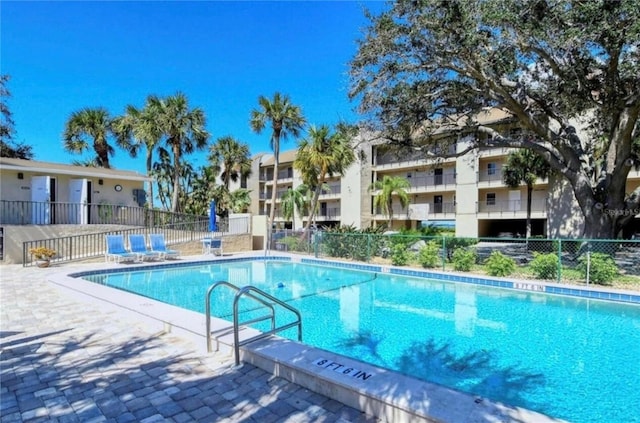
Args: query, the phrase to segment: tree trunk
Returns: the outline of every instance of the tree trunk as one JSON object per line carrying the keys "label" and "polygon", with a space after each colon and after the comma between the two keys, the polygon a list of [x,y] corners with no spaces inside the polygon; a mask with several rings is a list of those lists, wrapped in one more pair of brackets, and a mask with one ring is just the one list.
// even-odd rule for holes
{"label": "tree trunk", "polygon": [[317,209],[317,205],[322,188],[323,182],[318,185],[314,191],[314,195],[311,202],[310,214],[306,225],[304,231],[302,239],[307,239],[310,231],[311,225],[315,217]]}
{"label": "tree trunk", "polygon": [[172,200],[171,211],[175,213],[179,211],[178,202],[179,202],[180,180],[180,176],[181,172],[180,165],[180,148],[177,142],[173,142],[174,168],[174,174]]}
{"label": "tree trunk", "polygon": [[[153,210],[153,181],[151,181],[147,183],[149,183],[149,187],[147,193],[148,196],[147,201],[149,205],[149,209]],[[147,175],[148,177],[151,173],[153,168],[152,163],[152,154],[153,153],[148,150],[147,151],[146,165],[147,171]]]}

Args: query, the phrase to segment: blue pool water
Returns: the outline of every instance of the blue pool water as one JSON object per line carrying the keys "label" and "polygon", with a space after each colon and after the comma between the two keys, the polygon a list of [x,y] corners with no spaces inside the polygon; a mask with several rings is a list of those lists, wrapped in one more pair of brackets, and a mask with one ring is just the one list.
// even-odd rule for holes
{"label": "blue pool water", "polygon": [[[198,312],[204,312],[204,294],[214,281],[226,280],[239,286],[251,284],[287,302],[302,311],[303,339],[305,343],[459,390],[520,406],[574,422],[640,422],[640,306],[589,299],[583,299],[467,284],[398,276],[288,262],[255,260],[213,263],[191,267],[169,267],[152,270],[83,276],[83,278],[133,292]],[[213,296],[213,315],[230,320],[233,293],[223,288]],[[252,304],[241,304],[250,317]],[[292,331],[283,335],[295,339],[296,333]]]}

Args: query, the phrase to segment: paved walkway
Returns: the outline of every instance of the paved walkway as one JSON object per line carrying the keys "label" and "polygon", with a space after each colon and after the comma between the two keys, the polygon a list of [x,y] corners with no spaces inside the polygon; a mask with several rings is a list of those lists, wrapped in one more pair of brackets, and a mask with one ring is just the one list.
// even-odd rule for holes
{"label": "paved walkway", "polygon": [[[376,418],[248,365],[233,369],[230,357],[203,354],[189,341],[170,334],[154,333],[142,323],[122,319],[114,309],[76,301],[43,280],[48,269],[26,268],[16,265],[0,265],[0,399],[1,422],[179,422],[292,422],[379,422]],[[63,265],[67,267],[87,267],[87,265]]]}

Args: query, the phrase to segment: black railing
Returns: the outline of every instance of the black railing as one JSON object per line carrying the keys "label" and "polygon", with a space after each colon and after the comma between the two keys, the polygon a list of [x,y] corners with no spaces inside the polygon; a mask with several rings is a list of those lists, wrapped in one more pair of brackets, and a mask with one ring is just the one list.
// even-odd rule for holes
{"label": "black railing", "polygon": [[154,227],[144,227],[78,235],[50,239],[27,241],[23,242],[23,266],[28,267],[35,264],[36,258],[28,252],[32,247],[45,247],[53,249],[56,253],[50,262],[65,262],[103,256],[106,250],[105,235],[122,234],[126,240],[129,234],[142,234],[146,237],[150,234],[160,233],[164,235],[167,244],[172,244],[190,242],[200,240],[204,237],[211,234],[208,229],[208,221],[195,222],[172,224]]}
{"label": "black railing", "polygon": [[208,222],[208,217],[158,210],[153,210],[141,207],[136,207],[107,204],[90,204],[55,202],[10,201],[0,200],[0,224],[11,225],[40,225],[63,224],[80,224],[84,225],[101,224],[115,224],[133,226],[158,226],[188,223]]}

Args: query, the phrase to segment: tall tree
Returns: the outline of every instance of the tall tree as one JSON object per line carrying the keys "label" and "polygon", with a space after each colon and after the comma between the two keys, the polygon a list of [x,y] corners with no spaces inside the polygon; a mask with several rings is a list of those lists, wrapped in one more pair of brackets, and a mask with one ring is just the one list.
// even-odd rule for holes
{"label": "tall tree", "polygon": [[374,197],[373,204],[374,209],[380,208],[382,212],[387,218],[387,228],[392,230],[393,214],[393,202],[394,196],[396,196],[402,208],[406,208],[409,203],[409,196],[406,190],[410,187],[410,183],[404,178],[395,176],[393,177],[386,175],[382,179],[376,181],[369,186],[369,191],[378,191]]}
{"label": "tall tree", "polygon": [[342,124],[337,127],[336,132],[332,132],[328,126],[311,127],[307,138],[300,141],[296,158],[293,165],[301,174],[304,182],[313,192],[310,208],[310,213],[305,228],[305,235],[308,234],[315,217],[320,194],[328,178],[336,176],[343,176],[345,172],[356,160],[356,156],[351,146],[351,140],[355,130],[346,125]]}
{"label": "tall tree", "polygon": [[173,197],[173,180],[174,176],[172,163],[170,153],[164,149],[160,149],[158,156],[158,160],[154,162],[151,174],[156,182],[158,190],[158,197],[163,209],[167,210],[172,208],[171,201]]}
{"label": "tall tree", "polygon": [[[153,170],[153,155],[156,150],[160,148],[160,143],[162,139],[162,135],[159,124],[157,122],[157,110],[154,106],[154,104],[148,97],[144,109],[139,109],[134,106],[130,105],[126,107],[124,115],[115,118],[113,122],[112,128],[118,139],[120,145],[128,151],[132,157],[136,157],[138,152],[141,148],[145,149],[146,158],[145,156],[146,171],[149,176]],[[147,184],[147,199],[149,207],[153,209],[154,194],[153,185],[153,181]]]}
{"label": "tall tree", "polygon": [[0,76],[0,141],[4,147],[4,145],[8,145],[10,141],[12,141],[15,129],[11,111],[8,104],[8,99],[12,96],[7,86],[11,76],[5,74]]}
{"label": "tall tree", "polygon": [[32,146],[23,143],[11,141],[0,140],[0,157],[15,158],[26,160],[33,160],[34,154],[32,150]]}
{"label": "tall tree", "polygon": [[203,110],[199,108],[190,109],[187,97],[181,92],[163,99],[155,96],[150,96],[147,100],[148,107],[155,116],[155,122],[166,144],[168,150],[173,154],[173,183],[171,207],[171,211],[176,212],[180,211],[180,202],[181,184],[180,184],[182,160],[183,154],[190,154],[197,150],[202,150],[206,147],[209,135],[205,128],[206,120]]}
{"label": "tall tree", "polygon": [[94,159],[90,159],[87,163],[93,162],[97,167],[110,168],[109,157],[114,155],[115,151],[114,147],[108,143],[108,138],[113,134],[112,125],[113,121],[108,111],[105,108],[99,107],[97,108],[86,108],[72,113],[66,123],[63,138],[64,149],[72,153],[81,154],[92,148],[96,155]]}
{"label": "tall tree", "polygon": [[275,219],[275,211],[277,192],[276,188],[278,176],[280,145],[280,141],[286,139],[290,136],[295,137],[299,136],[306,123],[305,119],[299,106],[293,105],[289,97],[276,92],[271,100],[263,96],[258,97],[259,108],[251,111],[250,124],[252,130],[259,134],[263,131],[267,124],[271,124],[271,134],[270,141],[274,156],[274,164],[273,185],[269,223],[272,227]]}
{"label": "tall tree", "polygon": [[307,197],[309,189],[305,184],[301,184],[294,189],[291,188],[281,195],[281,203],[283,217],[286,221],[291,220],[292,222],[292,229],[295,230],[295,213],[297,212],[302,216],[306,214],[308,209],[308,204]]}
{"label": "tall tree", "polygon": [[531,235],[531,219],[532,197],[533,187],[538,178],[544,178],[548,177],[550,170],[549,164],[538,154],[531,150],[521,149],[509,154],[506,165],[503,168],[503,180],[507,186],[514,188],[518,188],[522,182],[527,186],[526,235],[527,240]]}
{"label": "tall tree", "polygon": [[230,136],[226,136],[218,139],[210,148],[210,153],[208,158],[216,174],[219,174],[228,192],[230,189],[230,181],[236,182],[241,178],[250,176],[251,170],[250,150],[248,145],[237,140]]}
{"label": "tall tree", "polygon": [[[640,3],[635,0],[604,1],[542,0],[538,1],[468,0],[434,1],[397,0],[387,10],[376,16],[368,14],[370,22],[350,67],[352,87],[349,97],[358,99],[360,111],[370,117],[373,128],[381,131],[393,143],[430,148],[437,140],[432,130],[447,123],[447,117],[455,117],[454,126],[478,136],[469,142],[469,150],[479,146],[526,148],[534,150],[570,183],[584,216],[586,238],[614,238],[633,218],[640,206],[640,187],[629,193],[625,192],[627,175],[632,166],[640,160],[640,150],[634,142],[639,137],[640,89]],[[524,130],[520,136],[480,124],[477,118],[488,107],[499,107],[509,112]]]}
{"label": "tall tree", "polygon": [[229,198],[229,206],[228,210],[232,211],[234,213],[246,213],[249,208],[251,204],[250,190],[244,188],[240,188],[230,193]]}
{"label": "tall tree", "polygon": [[208,213],[211,199],[215,197],[216,181],[216,177],[217,173],[209,166],[204,166],[194,172],[189,182],[189,186],[184,190],[185,198],[185,205],[184,210],[188,213],[202,216]]}

